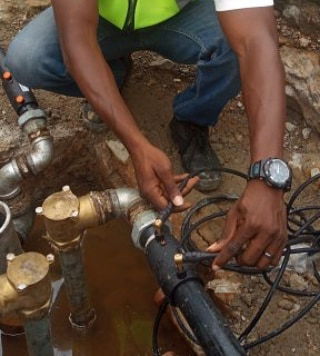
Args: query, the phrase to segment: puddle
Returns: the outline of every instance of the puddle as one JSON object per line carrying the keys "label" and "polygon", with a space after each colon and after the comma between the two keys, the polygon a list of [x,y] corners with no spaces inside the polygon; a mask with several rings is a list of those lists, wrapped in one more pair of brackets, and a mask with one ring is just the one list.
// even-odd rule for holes
{"label": "puddle", "polygon": [[[153,302],[153,297],[158,287],[151,273],[147,262],[143,253],[132,246],[129,234],[129,227],[121,221],[114,221],[105,226],[89,230],[84,242],[85,261],[92,301],[97,313],[97,320],[94,326],[86,336],[79,337],[71,328],[68,319],[68,306],[63,286],[57,296],[51,312],[51,319],[53,342],[57,356],[146,356],[152,355],[151,348],[151,339],[153,322],[157,309]],[[193,354],[168,319],[164,319],[161,329],[160,342],[163,351],[173,350],[180,356],[188,356]],[[26,347],[24,337],[8,337],[2,336],[3,352],[0,348],[0,356],[27,356]],[[39,239],[44,229],[38,221],[32,237],[32,243],[27,248],[48,253],[48,246]],[[59,278],[58,266],[53,272],[55,279]]]}

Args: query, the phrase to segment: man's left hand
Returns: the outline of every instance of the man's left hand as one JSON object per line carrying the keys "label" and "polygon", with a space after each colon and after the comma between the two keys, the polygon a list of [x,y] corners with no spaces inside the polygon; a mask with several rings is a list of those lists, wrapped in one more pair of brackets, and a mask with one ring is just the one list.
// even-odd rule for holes
{"label": "man's left hand", "polygon": [[287,225],[286,208],[283,199],[283,192],[267,186],[263,181],[253,180],[248,183],[245,191],[240,199],[231,209],[228,214],[221,240],[215,243],[207,249],[211,252],[219,252],[219,254],[213,263],[213,270],[217,270],[227,263],[232,257],[236,257],[240,265],[254,266],[263,269],[269,266],[277,266],[287,242]]}

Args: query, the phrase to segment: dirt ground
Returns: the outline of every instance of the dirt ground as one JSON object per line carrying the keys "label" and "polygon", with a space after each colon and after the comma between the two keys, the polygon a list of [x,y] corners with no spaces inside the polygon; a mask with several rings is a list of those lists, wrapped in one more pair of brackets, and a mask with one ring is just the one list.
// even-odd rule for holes
{"label": "dirt ground", "polygon": [[[134,54],[134,68],[123,93],[128,104],[138,121],[140,127],[150,140],[165,151],[171,159],[177,172],[182,171],[177,151],[169,136],[168,125],[172,115],[172,100],[175,94],[191,83],[194,77],[194,67],[174,65],[170,70],[149,65],[159,57],[152,53],[140,52]],[[247,121],[243,105],[239,96],[226,107],[217,126],[211,130],[211,144],[218,154],[223,164],[227,167],[246,171],[249,161],[249,145]],[[306,355],[311,356],[320,354],[320,335],[318,331],[319,321],[319,307],[316,307],[310,314],[284,334],[263,345],[251,350],[250,355]],[[233,276],[226,275],[240,285],[231,299],[227,301],[228,316],[235,332],[239,334],[241,329],[246,326],[260,305],[267,290],[267,286],[260,277],[251,277]],[[306,298],[286,297],[279,292],[252,336],[260,336],[273,329],[278,327],[304,305]],[[69,120],[71,123],[79,119],[81,100],[68,98],[37,90],[36,94],[43,108],[51,111],[56,120]],[[288,120],[295,126],[293,130],[287,130],[285,146],[287,159],[291,160],[294,154],[307,152],[317,154],[319,150],[319,136],[313,130],[307,140],[303,137],[302,130],[306,127],[305,123],[289,116]],[[17,1],[10,5],[10,10],[0,28],[0,39],[1,45],[6,47],[12,37],[32,15],[21,0]],[[196,240],[200,247],[205,247],[212,241],[218,237],[223,221],[207,226],[197,234]],[[225,193],[235,193],[240,194],[244,185],[236,178],[226,177],[218,192]],[[11,112],[3,93],[0,98],[1,111]],[[191,201],[197,201],[205,195],[194,191],[191,195]],[[87,181],[80,190],[84,191],[95,184]],[[75,178],[81,186],[81,174]],[[9,6],[9,2],[1,1]],[[310,282],[310,289],[314,288]],[[287,307],[283,304],[287,300]],[[182,218],[176,217],[176,221]]]}

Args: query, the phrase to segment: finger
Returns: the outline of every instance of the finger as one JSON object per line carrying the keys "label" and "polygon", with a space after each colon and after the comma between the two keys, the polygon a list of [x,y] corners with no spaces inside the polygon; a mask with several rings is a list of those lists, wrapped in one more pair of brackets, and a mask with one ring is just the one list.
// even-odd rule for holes
{"label": "finger", "polygon": [[188,177],[189,177],[189,174],[187,173],[183,173],[185,174],[176,175],[175,174],[174,179],[177,184],[182,182],[182,181]]}
{"label": "finger", "polygon": [[175,206],[179,207],[183,206],[184,202],[184,200],[178,186],[175,181],[171,169],[166,169],[157,173],[162,183],[165,188],[166,193],[167,193],[170,200]]}
{"label": "finger", "polygon": [[222,249],[219,254],[214,261],[212,269],[216,271],[226,264],[230,259],[238,255],[243,248],[246,243],[254,236],[252,230],[245,225],[241,225],[235,232],[231,239]]}
{"label": "finger", "polygon": [[250,241],[247,247],[244,251],[237,259],[240,265],[253,266],[255,266],[262,257],[266,250],[270,244],[270,235],[266,234],[259,234]]}
{"label": "finger", "polygon": [[274,260],[276,260],[276,265],[277,263],[281,257],[283,249],[284,242],[283,239],[278,236],[278,238],[273,241],[266,249],[262,256],[259,260],[256,266],[260,269],[264,269],[271,265],[274,265]]}
{"label": "finger", "polygon": [[281,248],[278,253],[274,258],[271,263],[271,265],[276,267],[277,266],[278,266],[285,250],[286,244],[285,242]]}
{"label": "finger", "polygon": [[183,192],[181,192],[183,196],[185,196],[189,194],[193,189],[199,181],[201,179],[198,177],[193,177],[195,178],[191,178],[188,182],[186,186],[182,191]]}
{"label": "finger", "polygon": [[227,216],[223,231],[220,239],[211,245],[207,250],[207,251],[212,252],[220,252],[232,238],[234,236],[237,226],[237,209],[236,205],[234,205],[229,212]]}
{"label": "finger", "polygon": [[162,193],[161,189],[155,185],[149,185],[144,187],[142,191],[142,193],[143,197],[147,199],[154,207],[155,209],[160,210],[165,209],[168,205],[169,202]]}
{"label": "finger", "polygon": [[190,209],[190,208],[192,205],[190,202],[186,201],[185,201],[183,205],[184,206],[179,207],[175,207],[173,211],[175,213],[183,212],[184,211]]}

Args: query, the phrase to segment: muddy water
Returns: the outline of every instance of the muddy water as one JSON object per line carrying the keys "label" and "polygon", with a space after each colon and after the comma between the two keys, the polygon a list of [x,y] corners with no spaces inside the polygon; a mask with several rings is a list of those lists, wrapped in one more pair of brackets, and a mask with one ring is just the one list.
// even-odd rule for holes
{"label": "muddy water", "polygon": [[[153,322],[157,309],[153,302],[153,296],[157,289],[157,285],[150,271],[144,255],[133,247],[130,240],[128,226],[122,222],[116,221],[105,226],[90,230],[84,240],[85,262],[93,304],[97,312],[97,320],[94,326],[86,336],[79,336],[71,329],[68,319],[68,307],[65,292],[63,286],[58,294],[51,312],[51,320],[53,341],[57,356],[138,356],[151,355],[151,338]],[[174,350],[178,355],[185,356],[192,354],[169,320],[164,320],[160,337],[160,342],[163,351]],[[24,336],[20,337],[3,337],[3,356],[27,356]],[[29,249],[48,252],[48,247],[40,238],[44,228],[38,223],[32,237],[32,244],[27,247]],[[59,278],[58,266],[55,266],[53,276]]]}

